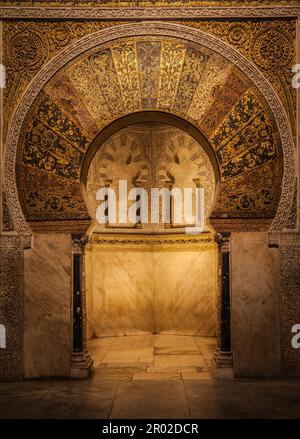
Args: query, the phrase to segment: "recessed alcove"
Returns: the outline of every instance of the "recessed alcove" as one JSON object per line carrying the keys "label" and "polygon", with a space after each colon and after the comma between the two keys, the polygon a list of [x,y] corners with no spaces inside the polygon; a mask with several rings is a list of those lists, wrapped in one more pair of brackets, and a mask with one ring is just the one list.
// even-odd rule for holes
{"label": "recessed alcove", "polygon": [[[133,350],[133,358],[143,358],[142,339],[152,353],[147,356],[148,366],[153,367],[159,360],[155,339],[148,341],[153,334],[165,335],[164,343],[175,343],[178,335],[178,346],[179,364],[186,352],[179,347],[183,345],[182,337],[187,335],[186,342],[199,345],[201,337],[208,338],[214,346],[216,333],[216,312],[218,253],[214,238],[214,232],[209,222],[209,217],[213,208],[217,184],[213,167],[207,153],[200,143],[189,134],[177,127],[156,121],[148,121],[127,126],[112,134],[96,151],[87,171],[86,188],[86,204],[93,223],[90,229],[89,243],[86,247],[85,268],[87,311],[87,335],[96,358],[102,357],[112,337],[132,336],[130,340],[118,342],[119,352],[123,349],[128,354],[120,354],[121,365],[123,356],[131,358],[130,344],[135,345],[138,336],[141,355],[137,354],[137,346]],[[100,188],[107,187],[118,190],[117,185],[120,180],[127,180],[128,188],[137,187],[145,189],[148,195],[148,222],[139,221],[135,224],[99,224],[96,218],[97,208],[101,202],[95,197]],[[172,214],[167,222],[162,216],[163,200],[159,198],[159,222],[151,223],[151,188],[171,190],[179,185],[203,188],[204,212],[203,229],[193,231],[189,224],[174,224]],[[192,357],[186,357],[187,362],[192,361]],[[178,360],[170,356],[170,362]],[[199,349],[194,347],[192,355]],[[97,342],[96,337],[103,340]]]}

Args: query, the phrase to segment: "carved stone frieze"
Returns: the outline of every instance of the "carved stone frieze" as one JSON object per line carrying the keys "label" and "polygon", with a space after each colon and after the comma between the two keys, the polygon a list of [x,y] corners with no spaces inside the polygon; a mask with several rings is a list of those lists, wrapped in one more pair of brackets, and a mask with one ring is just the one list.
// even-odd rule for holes
{"label": "carved stone frieze", "polygon": [[222,7],[222,5],[217,7],[199,7],[188,7],[183,8],[177,7],[154,7],[151,1],[151,8],[135,6],[131,7],[115,8],[117,7],[102,8],[97,5],[97,8],[78,6],[75,8],[61,6],[57,7],[16,7],[12,6],[4,7],[0,7],[0,16],[4,18],[13,18],[22,19],[22,18],[49,19],[79,19],[121,19],[125,20],[146,19],[168,19],[187,18],[191,19],[206,18],[235,18],[239,17],[250,18],[268,18],[297,17],[300,13],[300,6],[252,7],[249,5],[241,7],[234,6],[241,2],[231,3],[230,7]]}
{"label": "carved stone frieze", "polygon": [[39,71],[41,67],[51,59],[64,48],[87,35],[105,28],[120,24],[120,22],[111,21],[103,22],[78,22],[74,21],[54,22],[27,22],[14,21],[3,23],[3,43],[4,47],[3,60],[7,73],[7,83],[4,92],[4,97],[3,102],[5,110],[5,114],[3,131],[5,136],[7,132],[8,124],[15,108],[29,83]]}
{"label": "carved stone frieze", "polygon": [[0,324],[4,325],[6,334],[6,348],[0,348],[0,380],[10,380],[21,379],[23,372],[22,368],[23,332],[23,246],[22,239],[17,236],[0,236]]}
{"label": "carved stone frieze", "polygon": [[93,234],[89,243],[104,246],[107,248],[113,247],[111,248],[137,249],[146,248],[148,249],[152,247],[157,251],[172,250],[176,251],[182,249],[182,245],[186,249],[210,248],[215,245],[213,235],[209,233],[198,235],[178,235],[174,234],[166,235],[164,234],[148,236],[147,235],[135,236],[126,235],[120,236],[107,235],[101,234],[102,235]]}
{"label": "carved stone frieze", "polygon": [[230,20],[222,21],[218,21],[214,20],[208,21],[201,20],[197,21],[185,21],[181,23],[216,36],[234,47],[255,64],[272,85],[275,89],[286,110],[292,125],[293,133],[296,131],[296,91],[292,86],[292,69],[296,61],[295,43],[296,39],[296,19],[284,20],[260,21],[240,19],[234,22]]}
{"label": "carved stone frieze", "polygon": [[2,232],[10,232],[14,230],[12,219],[7,205],[5,192],[2,192]]}
{"label": "carved stone frieze", "polygon": [[295,241],[288,244],[279,244],[280,266],[280,299],[281,321],[281,335],[282,357],[282,366],[284,374],[292,376],[300,376],[300,349],[295,349],[292,345],[292,339],[293,335],[292,331],[292,327],[300,322],[300,309],[299,305],[300,289],[300,238],[299,240],[300,233]]}

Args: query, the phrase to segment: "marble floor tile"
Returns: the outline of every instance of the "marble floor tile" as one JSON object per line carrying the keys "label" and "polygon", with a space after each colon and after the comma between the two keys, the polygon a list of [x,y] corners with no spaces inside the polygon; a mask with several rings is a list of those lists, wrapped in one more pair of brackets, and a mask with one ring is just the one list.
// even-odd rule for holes
{"label": "marble floor tile", "polygon": [[194,372],[186,371],[182,371],[181,374],[183,380],[191,380],[189,379],[196,380],[212,380],[213,378],[211,373],[209,372],[200,372],[196,371]]}
{"label": "marble floor tile", "polygon": [[40,385],[38,389],[35,381],[26,383],[31,385],[32,390],[30,393],[22,391],[24,383],[11,383],[11,388],[16,390],[5,396],[1,394],[1,383],[0,386],[0,417],[19,418],[45,418],[49,419],[54,418],[106,418],[109,416],[118,385],[118,381],[104,381],[97,383],[90,381],[82,382],[66,380],[55,382],[44,380],[39,382]]}
{"label": "marble floor tile", "polygon": [[153,355],[153,351],[149,348],[143,349],[121,350],[109,350],[104,356],[102,361],[103,363],[118,362],[130,361],[130,362],[134,361],[138,362],[143,358],[147,358],[149,361],[149,357],[150,358],[152,362]]}
{"label": "marble floor tile", "polygon": [[134,349],[153,348],[155,335],[154,335],[148,334],[150,335],[137,335],[121,337],[114,337],[112,342],[111,347],[112,350],[121,349]]}
{"label": "marble floor tile", "polygon": [[[179,379],[182,379],[180,373],[184,371],[199,372],[200,368],[202,372],[210,369],[210,360],[204,359],[201,350],[201,337],[186,336],[163,334],[158,334],[154,335],[117,337],[112,337],[89,340],[90,353],[94,361],[94,368],[106,368],[104,376],[109,376],[109,369],[117,367],[120,368],[147,368],[148,373],[154,373],[167,372],[172,374],[178,373]],[[207,346],[212,344],[212,338],[204,337],[204,350]],[[151,379],[159,376],[154,374]],[[197,365],[198,370],[194,369]]]}
{"label": "marble floor tile", "polygon": [[194,340],[204,358],[209,360],[214,357],[216,346],[216,341],[215,337],[193,337]]}
{"label": "marble floor tile", "polygon": [[179,372],[151,372],[145,371],[147,372],[138,372],[134,373],[132,379],[135,380],[156,380],[161,381],[167,380],[165,381],[174,380],[180,380],[181,376]]}
{"label": "marble floor tile", "polygon": [[[0,383],[0,418],[111,418],[167,418],[171,419],[182,418],[266,418],[300,418],[300,380],[250,380],[196,379],[175,379],[178,372],[173,370],[159,373],[151,372],[146,380],[147,371],[127,368],[108,369],[98,368],[90,380],[77,381],[69,380],[41,380],[5,383]],[[188,373],[200,374],[195,368]],[[165,376],[157,379],[156,374]],[[136,379],[131,379],[136,374]]]}
{"label": "marble floor tile", "polygon": [[182,381],[133,381],[120,383],[116,396],[115,402],[112,411],[111,418],[120,419],[135,419],[144,418],[149,419],[153,418],[161,419],[165,418],[170,419],[189,418],[189,413],[186,401],[183,383]]}
{"label": "marble floor tile", "polygon": [[154,359],[154,366],[196,366],[200,367],[204,366],[204,360],[202,356],[203,355],[157,355]]}
{"label": "marble floor tile", "polygon": [[156,335],[154,342],[154,354],[157,355],[191,355],[196,354],[196,355],[201,353],[199,347],[195,341],[192,336],[167,335]]}
{"label": "marble floor tile", "polygon": [[197,373],[198,371],[196,367],[194,366],[174,366],[170,365],[160,366],[155,365],[147,367],[147,372],[152,373],[152,372],[156,373],[163,372],[173,373],[188,372]]}
{"label": "marble floor tile", "polygon": [[[220,418],[273,418],[283,417],[295,417],[300,416],[300,396],[296,397],[293,403],[290,398],[291,390],[286,393],[290,396],[285,401],[284,391],[281,384],[277,383],[276,390],[272,384],[266,384],[265,389],[260,382],[248,380],[222,381],[194,381],[184,381],[188,403],[192,417],[201,418],[215,418],[216,414]],[[297,387],[300,391],[300,382],[298,381]],[[294,381],[294,387],[297,382]]]}
{"label": "marble floor tile", "polygon": [[125,373],[132,374],[136,372],[145,371],[146,371],[148,366],[140,363],[136,363],[132,366],[121,366],[118,364],[114,364],[109,366],[109,367],[102,364],[100,367],[94,369],[93,378],[93,379],[98,377],[101,373],[102,372],[109,373],[107,372],[114,373]]}
{"label": "marble floor tile", "polygon": [[118,380],[116,381],[125,380],[131,380],[133,376],[134,372],[123,372],[122,370],[123,368],[118,370],[118,371],[111,370],[111,368],[101,368],[103,369],[98,369],[97,374],[97,380]]}
{"label": "marble floor tile", "polygon": [[[182,418],[300,418],[300,380],[248,380],[234,379],[231,369],[212,369],[204,355],[208,356],[214,349],[214,339],[207,337],[182,337],[166,335],[156,336],[111,337],[107,339],[93,339],[88,343],[96,364],[93,376],[90,380],[58,380],[52,379],[4,383],[0,383],[0,418],[123,418],[167,418],[171,419]],[[155,347],[168,350],[166,354],[155,353]],[[196,345],[198,350],[196,354],[192,353]],[[111,363],[104,363],[105,358],[109,359]]]}

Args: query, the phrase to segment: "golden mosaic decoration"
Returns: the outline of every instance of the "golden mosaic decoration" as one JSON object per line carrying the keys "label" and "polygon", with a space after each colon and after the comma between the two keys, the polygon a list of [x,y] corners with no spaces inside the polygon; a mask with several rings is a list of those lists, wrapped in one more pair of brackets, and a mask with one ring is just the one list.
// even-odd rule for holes
{"label": "golden mosaic decoration", "polygon": [[[289,116],[293,128],[295,131],[295,122],[296,94],[291,85],[291,68],[295,61],[295,49],[296,19],[278,19],[269,21],[249,19],[241,19],[233,21],[212,19],[196,21],[192,20],[178,21],[173,22],[196,28],[218,37],[234,47],[250,60],[254,62],[274,87],[283,103]],[[4,122],[4,132],[7,132],[7,124],[13,111],[26,87],[40,69],[40,63],[44,64],[52,58],[63,48],[79,40],[85,36],[103,29],[125,23],[124,21],[66,21],[62,22],[38,21],[10,21],[3,23],[4,49],[4,63],[8,72],[8,81],[4,96],[5,112],[7,116]],[[262,60],[266,51],[273,61],[267,64]],[[152,68],[147,50],[147,70]],[[141,73],[140,82],[147,75]],[[290,2],[275,2],[285,4],[290,4]],[[151,55],[155,57],[155,52],[156,48]],[[263,35],[267,35],[273,38],[267,38]],[[248,1],[249,4],[258,3]],[[228,4],[236,2],[227,1]],[[220,4],[225,2],[215,2]],[[142,51],[142,47],[137,49]],[[200,102],[195,102],[196,106]],[[179,2],[175,5],[180,6]]]}
{"label": "golden mosaic decoration", "polygon": [[[212,216],[216,218],[272,218],[275,214],[279,196],[282,169],[279,164],[281,147],[274,119],[264,98],[246,76],[234,66],[213,51],[170,37],[134,37],[119,40],[89,51],[73,61],[54,76],[49,82],[32,107],[20,139],[22,152],[19,159],[20,198],[28,221],[46,221],[60,219],[88,219],[80,193],[80,171],[84,155],[98,130],[119,117],[136,111],[155,110],[172,113],[189,121],[204,133],[215,151],[221,174],[221,188],[217,204]],[[197,112],[197,102],[201,102],[201,96],[206,98],[205,105],[200,105]],[[30,182],[30,174],[34,175],[35,191]],[[262,174],[264,185],[260,185]]]}

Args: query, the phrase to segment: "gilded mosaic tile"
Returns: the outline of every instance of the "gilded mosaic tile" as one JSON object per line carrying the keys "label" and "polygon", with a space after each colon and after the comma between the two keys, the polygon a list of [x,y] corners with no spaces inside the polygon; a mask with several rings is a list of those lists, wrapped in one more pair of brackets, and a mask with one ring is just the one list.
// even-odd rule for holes
{"label": "gilded mosaic tile", "polygon": [[150,108],[156,108],[157,102],[158,83],[160,54],[161,44],[159,41],[142,41],[137,43],[137,50],[140,73],[141,101],[141,105],[143,109]]}
{"label": "gilded mosaic tile", "polygon": [[161,52],[160,71],[158,95],[158,108],[166,110],[172,108],[176,95],[179,82],[181,76],[186,49],[184,45],[180,43],[170,42],[166,42],[162,44]]}
{"label": "gilded mosaic tile", "polygon": [[209,57],[209,52],[207,51],[200,52],[193,48],[188,48],[186,54],[178,87],[176,98],[173,106],[174,110],[180,113],[186,113],[199,83],[201,75]]}
{"label": "gilded mosaic tile", "polygon": [[214,53],[209,59],[204,69],[201,80],[196,90],[191,103],[187,111],[188,116],[192,119],[198,122],[206,111],[209,109],[213,102],[216,89],[221,88],[226,81],[231,71],[232,67],[225,59]]}
{"label": "gilded mosaic tile", "polygon": [[136,43],[134,42],[129,42],[126,44],[118,45],[113,47],[112,52],[113,57],[116,70],[118,73],[120,88],[122,94],[125,107],[127,110],[137,110],[141,107],[140,98],[140,88],[138,66]]}
{"label": "gilded mosaic tile", "polygon": [[92,55],[89,60],[92,67],[97,78],[98,84],[105,99],[107,105],[112,115],[115,116],[123,113],[125,109],[119,85],[117,74],[115,70],[114,64],[111,51],[107,49]]}
{"label": "gilded mosaic tile", "polygon": [[[203,47],[191,45],[175,38],[149,37],[133,37],[105,45],[101,50],[96,48],[76,59],[53,77],[46,87],[47,92],[38,97],[24,125],[20,141],[23,149],[22,161],[30,175],[38,169],[57,178],[62,177],[71,183],[77,182],[78,191],[72,203],[71,186],[66,185],[62,192],[50,192],[42,184],[34,195],[27,185],[21,189],[21,197],[26,205],[25,211],[37,220],[39,208],[42,221],[47,217],[47,205],[49,210],[49,218],[53,219],[62,217],[75,219],[78,211],[78,219],[83,218],[83,201],[80,197],[80,170],[84,156],[92,140],[98,132],[112,121],[132,112],[146,110],[158,110],[180,115],[184,119],[191,121],[206,135],[214,150],[220,166],[221,180],[221,190],[215,213],[220,216],[241,217],[261,216],[269,218],[274,214],[280,192],[281,171],[279,167],[280,145],[273,116],[265,100],[247,77],[233,65],[219,55]],[[272,181],[258,178],[263,172],[267,168],[272,175]],[[247,188],[241,181],[247,175]]]}
{"label": "gilded mosaic tile", "polygon": [[210,108],[206,112],[203,116],[199,124],[204,133],[209,137],[215,131],[218,126],[229,112],[233,106],[237,103],[241,95],[246,91],[249,86],[249,82],[244,75],[234,69],[229,76],[224,86],[224,87],[214,90],[214,100]]}
{"label": "gilded mosaic tile", "polygon": [[95,80],[94,74],[89,63],[85,59],[76,63],[71,67],[67,73],[71,81],[80,95],[82,104],[85,105],[93,120],[98,129],[102,127],[111,117],[110,112],[103,95],[98,84]]}

